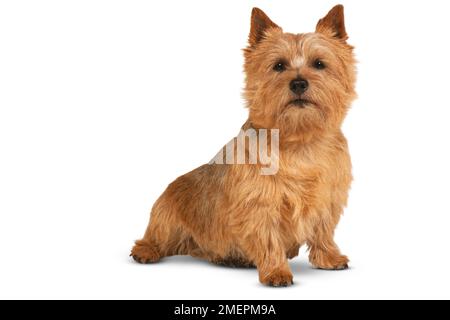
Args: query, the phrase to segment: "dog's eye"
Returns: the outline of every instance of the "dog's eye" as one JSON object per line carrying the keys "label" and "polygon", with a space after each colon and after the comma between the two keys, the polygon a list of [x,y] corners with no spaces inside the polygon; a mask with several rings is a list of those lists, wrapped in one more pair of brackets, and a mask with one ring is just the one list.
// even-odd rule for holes
{"label": "dog's eye", "polygon": [[314,61],[313,66],[315,69],[322,70],[326,68],[326,66],[323,61],[322,61],[318,59]]}
{"label": "dog's eye", "polygon": [[273,66],[273,70],[277,72],[282,72],[286,70],[286,63],[283,61],[279,61]]}

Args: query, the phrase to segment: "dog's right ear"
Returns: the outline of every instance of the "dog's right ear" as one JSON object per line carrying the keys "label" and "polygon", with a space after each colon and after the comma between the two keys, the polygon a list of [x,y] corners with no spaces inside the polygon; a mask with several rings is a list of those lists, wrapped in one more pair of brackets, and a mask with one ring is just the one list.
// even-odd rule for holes
{"label": "dog's right ear", "polygon": [[252,11],[251,20],[251,27],[249,37],[249,43],[251,47],[256,46],[264,37],[267,30],[272,28],[276,28],[281,29],[279,26],[272,21],[270,19],[261,9],[255,7]]}
{"label": "dog's right ear", "polygon": [[337,5],[333,7],[325,17],[319,20],[316,27],[316,32],[325,34],[337,39],[346,40],[348,39],[348,37],[345,26],[344,15],[344,9],[343,5]]}

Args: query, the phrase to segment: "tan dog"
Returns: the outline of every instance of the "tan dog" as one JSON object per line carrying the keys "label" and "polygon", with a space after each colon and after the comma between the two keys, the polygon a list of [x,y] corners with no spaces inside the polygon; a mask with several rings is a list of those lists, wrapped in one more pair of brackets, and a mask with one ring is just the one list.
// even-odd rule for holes
{"label": "tan dog", "polygon": [[[250,116],[243,127],[244,139],[235,138],[214,161],[180,177],[170,184],[153,206],[149,225],[143,239],[136,242],[131,254],[139,263],[152,263],[170,255],[190,255],[219,264],[241,267],[257,266],[261,283],[274,286],[287,286],[293,283],[293,277],[287,259],[297,256],[300,245],[306,244],[310,250],[309,259],[316,268],[336,270],[348,268],[348,259],[339,250],[333,239],[334,231],[346,204],[351,180],[351,163],[346,141],[340,127],[355,95],[355,63],[352,46],[348,45],[342,5],[338,5],[318,22],[315,33],[297,34],[285,33],[259,9],[254,8],[252,12],[249,46],[244,50],[246,79],[245,94]],[[277,163],[276,173],[263,175],[260,170],[268,163],[263,161],[261,152],[256,157],[256,162],[246,161],[254,156],[249,131],[259,134],[265,129],[278,133],[258,142],[259,147],[265,146]],[[243,147],[246,162],[239,164],[232,153],[236,152]]]}

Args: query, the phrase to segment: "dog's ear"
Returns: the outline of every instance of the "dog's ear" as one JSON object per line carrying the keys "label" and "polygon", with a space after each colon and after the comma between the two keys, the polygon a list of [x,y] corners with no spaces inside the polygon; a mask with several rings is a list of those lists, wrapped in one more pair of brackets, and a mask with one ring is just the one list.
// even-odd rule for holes
{"label": "dog's ear", "polygon": [[345,26],[344,13],[344,9],[343,5],[337,5],[333,7],[325,17],[319,20],[316,27],[316,32],[324,34],[339,39],[344,40],[344,41],[348,39],[348,36],[346,32]]}
{"label": "dog's ear", "polygon": [[261,9],[255,7],[252,11],[251,20],[251,27],[249,37],[249,43],[251,47],[257,45],[264,37],[267,30],[272,28],[276,28],[281,29],[279,26],[272,21],[270,19]]}

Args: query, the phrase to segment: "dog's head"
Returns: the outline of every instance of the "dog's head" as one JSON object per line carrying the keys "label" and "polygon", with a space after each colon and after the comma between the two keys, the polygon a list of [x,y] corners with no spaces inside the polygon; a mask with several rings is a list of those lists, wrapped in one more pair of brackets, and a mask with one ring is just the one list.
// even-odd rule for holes
{"label": "dog's head", "polygon": [[350,105],[355,96],[355,62],[352,47],[346,41],[348,37],[345,28],[343,6],[337,5],[324,18],[320,19],[314,33],[296,34],[286,33],[258,8],[254,8],[252,12],[249,45],[244,51],[246,79],[245,95],[250,113],[249,120],[254,127],[280,129],[281,139],[294,140],[306,134],[313,135],[319,132],[339,128]]}

